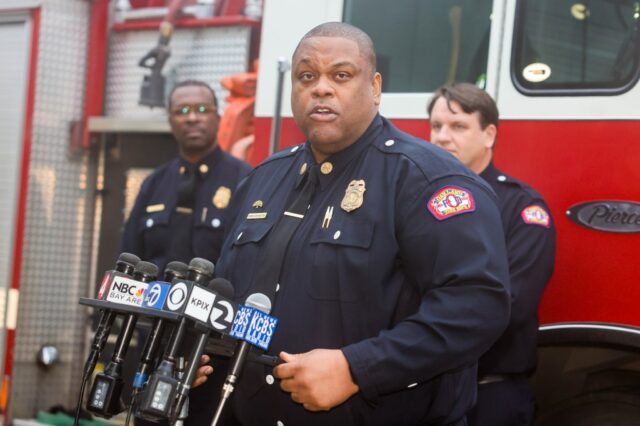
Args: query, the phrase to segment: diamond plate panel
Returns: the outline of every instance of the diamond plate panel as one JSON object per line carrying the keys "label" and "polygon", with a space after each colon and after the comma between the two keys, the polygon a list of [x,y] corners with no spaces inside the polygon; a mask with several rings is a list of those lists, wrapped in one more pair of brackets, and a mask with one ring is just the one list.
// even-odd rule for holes
{"label": "diamond plate panel", "polygon": [[[224,97],[229,93],[220,86],[221,78],[234,74],[247,71],[249,54],[251,28],[247,26],[230,26],[226,27],[177,28],[170,42],[171,54],[163,69],[167,82],[165,89],[167,93],[176,82],[186,79],[197,79],[209,83],[216,93],[222,112],[225,105]],[[137,65],[140,58],[156,45],[158,36],[157,31],[145,30],[143,31],[120,31],[112,34],[110,55],[108,68],[106,98],[106,115],[111,117],[143,119],[156,118],[165,119],[165,111],[162,107],[153,109],[137,105],[144,74],[150,74],[148,70]]]}
{"label": "diamond plate panel", "polygon": [[[37,411],[58,404],[74,408],[79,386],[81,370],[77,367],[83,364],[85,310],[78,305],[78,298],[86,294],[89,265],[92,209],[92,194],[87,187],[87,179],[92,170],[88,152],[79,157],[69,157],[70,122],[82,118],[89,9],[91,3],[84,0],[42,0],[31,157],[29,168],[29,179],[16,342],[14,353],[13,381],[10,402],[13,416],[17,418],[34,417]],[[61,360],[46,371],[36,364],[36,352],[44,344],[53,344],[59,348]]]}

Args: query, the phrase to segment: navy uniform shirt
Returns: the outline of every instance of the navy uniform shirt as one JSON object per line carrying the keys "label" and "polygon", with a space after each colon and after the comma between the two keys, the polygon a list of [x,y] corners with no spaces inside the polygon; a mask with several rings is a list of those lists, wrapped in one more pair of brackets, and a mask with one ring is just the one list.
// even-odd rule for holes
{"label": "navy uniform shirt", "polygon": [[505,234],[509,264],[512,298],[511,319],[505,332],[489,351],[481,357],[479,364],[479,375],[494,374],[531,374],[536,367],[536,348],[538,328],[537,310],[543,291],[553,272],[555,256],[556,230],[548,208],[542,197],[529,186],[502,173],[491,164],[479,175],[488,182],[497,194]]}
{"label": "navy uniform shirt", "polygon": [[[503,234],[494,192],[480,179],[446,152],[400,131],[378,115],[360,140],[319,165],[319,186],[305,216],[289,243],[272,312],[279,322],[269,349],[270,354],[307,352],[315,348],[342,348],[360,392],[328,412],[311,413],[292,401],[289,394],[281,391],[269,368],[249,363],[233,396],[235,413],[243,425],[369,425],[446,424],[461,418],[474,401],[476,389],[476,360],[503,331],[509,315],[508,272]],[[257,260],[272,227],[287,206],[292,192],[299,191],[305,170],[315,164],[308,142],[277,154],[255,169],[236,191],[233,210],[235,219],[224,245],[216,274],[232,281],[238,301],[243,301],[253,292]]]}
{"label": "navy uniform shirt", "polygon": [[201,257],[214,262],[218,259],[223,240],[224,230],[231,219],[228,214],[231,197],[238,183],[251,170],[247,164],[227,154],[217,147],[213,152],[199,162],[196,168],[199,174],[196,190],[194,209],[191,215],[192,236],[191,253],[181,259],[170,258],[172,237],[177,232],[184,232],[177,228],[172,218],[176,213],[176,206],[181,173],[188,164],[183,158],[177,158],[157,168],[143,183],[124,230],[121,250],[137,254],[141,259],[155,263],[161,272],[167,263],[176,260],[187,263],[194,257]]}

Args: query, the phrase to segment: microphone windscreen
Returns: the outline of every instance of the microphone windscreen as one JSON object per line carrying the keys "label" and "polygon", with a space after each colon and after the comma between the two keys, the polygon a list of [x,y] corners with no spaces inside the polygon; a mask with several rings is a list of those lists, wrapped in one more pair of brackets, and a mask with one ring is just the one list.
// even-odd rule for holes
{"label": "microphone windscreen", "polygon": [[269,314],[272,306],[269,297],[264,294],[260,293],[254,293],[248,296],[246,300],[245,305],[246,306],[256,309],[264,313]]}
{"label": "microphone windscreen", "polygon": [[119,255],[117,262],[119,262],[127,264],[133,267],[135,267],[138,262],[140,262],[141,259],[137,256],[133,254],[126,252],[124,252]]}
{"label": "microphone windscreen", "polygon": [[136,264],[134,271],[134,274],[137,274],[149,276],[156,277],[158,272],[158,267],[154,264],[150,262],[145,261],[141,261]]}
{"label": "microphone windscreen", "polygon": [[191,260],[189,264],[189,269],[193,270],[203,275],[207,275],[209,276],[213,275],[214,267],[213,263],[205,259],[196,257]]}
{"label": "microphone windscreen", "polygon": [[207,287],[221,296],[228,299],[232,299],[234,295],[234,289],[231,283],[227,280],[223,278],[215,278],[209,282]]}
{"label": "microphone windscreen", "polygon": [[186,275],[188,270],[188,266],[184,263],[179,261],[172,261],[167,264],[165,268],[165,275],[170,274],[177,278],[183,279]]}

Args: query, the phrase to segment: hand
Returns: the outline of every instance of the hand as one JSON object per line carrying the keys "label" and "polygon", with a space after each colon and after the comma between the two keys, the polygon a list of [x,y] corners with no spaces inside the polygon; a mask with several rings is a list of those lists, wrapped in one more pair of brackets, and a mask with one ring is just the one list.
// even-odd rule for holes
{"label": "hand", "polygon": [[195,388],[205,383],[208,375],[212,374],[214,370],[212,366],[207,365],[211,358],[207,355],[202,355],[200,359],[200,366],[196,372],[196,374],[192,384],[191,388]]}
{"label": "hand", "polygon": [[358,386],[353,382],[347,361],[341,350],[316,349],[309,352],[298,354],[289,354],[285,352],[280,352],[280,358],[285,362],[273,369],[274,375],[281,380],[280,386],[282,390],[291,394],[292,400],[303,405],[305,409],[312,411],[327,411],[345,401],[359,390]]}

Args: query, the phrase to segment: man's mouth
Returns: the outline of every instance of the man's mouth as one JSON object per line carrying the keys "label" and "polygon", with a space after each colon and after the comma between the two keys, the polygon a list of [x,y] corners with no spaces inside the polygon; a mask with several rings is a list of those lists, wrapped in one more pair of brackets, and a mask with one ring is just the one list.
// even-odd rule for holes
{"label": "man's mouth", "polygon": [[315,106],[311,111],[309,115],[312,120],[319,121],[331,121],[335,119],[338,115],[334,110],[328,107],[324,106]]}

